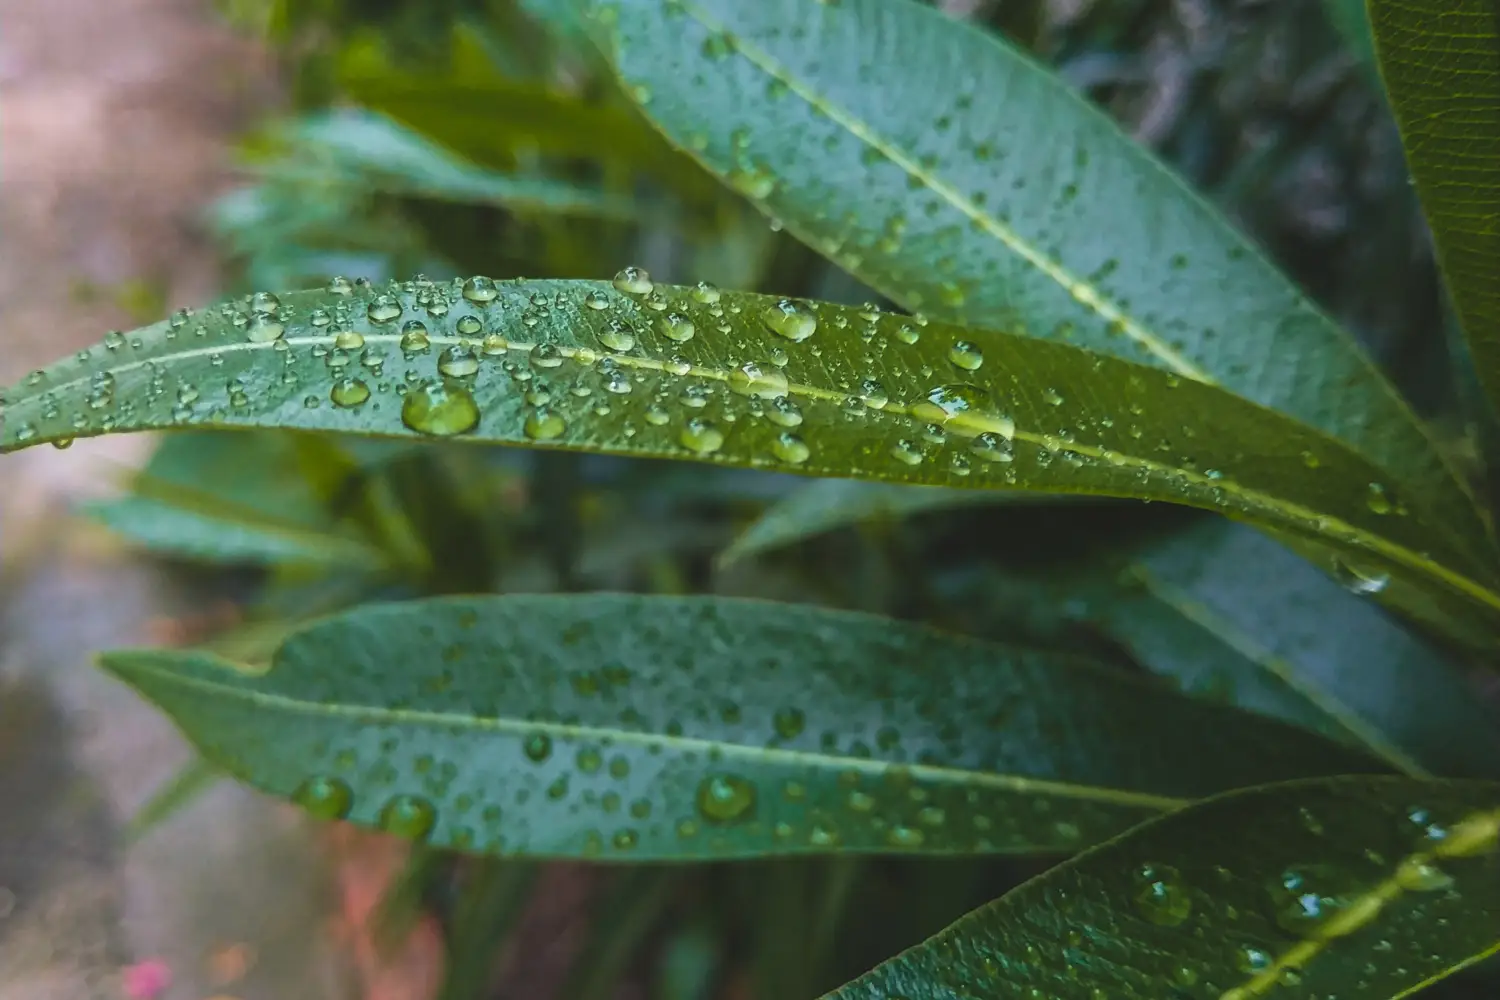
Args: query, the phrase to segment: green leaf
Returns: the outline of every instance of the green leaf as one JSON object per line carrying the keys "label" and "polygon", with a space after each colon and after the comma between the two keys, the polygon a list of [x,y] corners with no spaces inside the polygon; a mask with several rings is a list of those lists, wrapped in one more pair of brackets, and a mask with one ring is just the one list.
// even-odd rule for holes
{"label": "green leaf", "polygon": [[1449,290],[1475,358],[1478,373],[1493,402],[1500,398],[1500,49],[1500,18],[1492,0],[1370,0],[1369,11],[1381,70]]}
{"label": "green leaf", "polygon": [[1010,502],[1053,503],[1061,498],[1044,494],[988,492],[861,482],[856,480],[826,479],[810,483],[771,506],[720,555],[719,560],[723,566],[757,553],[785,546],[839,527],[868,520],[899,519],[914,514],[978,504],[990,504]]}
{"label": "green leaf", "polygon": [[128,845],[138,842],[197,800],[205,792],[226,776],[219,769],[199,756],[195,755],[152,794],[151,798],[132,815],[125,828],[124,841]]}
{"label": "green leaf", "polygon": [[1365,0],[1323,0],[1323,5],[1329,21],[1343,38],[1349,50],[1377,80],[1378,72],[1374,49],[1374,40],[1366,6]]}
{"label": "green leaf", "polygon": [[1187,689],[1286,720],[1369,749],[1409,775],[1500,778],[1500,725],[1456,668],[1427,643],[1269,538],[1224,522],[1204,521],[1139,554],[1128,570],[1136,586],[1112,589],[1093,605],[1093,616],[1151,670],[1174,678]]}
{"label": "green leaf", "polygon": [[572,964],[572,970],[558,995],[559,1000],[607,1000],[616,994],[622,978],[638,955],[640,948],[660,921],[663,912],[682,883],[682,872],[652,867],[625,868],[617,873],[603,898],[590,902],[591,927],[583,948]]}
{"label": "green leaf", "polygon": [[490,204],[521,211],[622,220],[636,219],[642,211],[631,199],[580,183],[538,175],[501,173],[467,164],[414,132],[379,115],[350,109],[302,118],[280,131],[286,157],[256,167],[260,177],[326,187],[343,186],[365,194],[380,193],[467,204]]}
{"label": "green leaf", "polygon": [[125,650],[104,655],[104,666],[166,712],[205,756],[252,786],[297,801],[314,814],[429,838],[432,845],[513,855],[641,860],[699,860],[833,851],[949,854],[1075,849],[1190,799],[1240,785],[1301,776],[1382,770],[1374,758],[1270,720],[1200,703],[1086,660],[983,643],[877,617],[746,599],[601,595],[437,599],[354,609],[291,636],[265,673],[252,674],[204,653]]}
{"label": "green leaf", "polygon": [[806,242],[893,300],[932,316],[1068,342],[1212,382],[1339,438],[1443,507],[1456,535],[1477,543],[1488,535],[1471,498],[1409,409],[1354,342],[1181,181],[1103,115],[1021,51],[931,7],[906,0],[844,0],[836,5],[787,0],[611,0],[593,6],[617,74],[665,134]]}
{"label": "green leaf", "polygon": [[1134,996],[1213,997],[1228,1000],[1274,997],[1402,998],[1500,949],[1500,869],[1496,853],[1500,816],[1500,784],[1339,777],[1233,792],[1151,822],[1044,873],[829,995],[830,1000],[874,1000],[896,996],[933,1000],[961,991],[1075,1000]]}
{"label": "green leaf", "polygon": [[475,863],[454,908],[451,931],[448,936],[444,983],[437,1000],[482,1000],[491,988],[497,957],[501,946],[520,917],[531,894],[537,872],[536,865],[486,858]]}
{"label": "green leaf", "polygon": [[1406,577],[1490,617],[1500,606],[1488,557],[1449,533],[1453,522],[1335,440],[1209,385],[1061,344],[818,303],[655,285],[639,269],[626,269],[613,282],[543,281],[494,282],[483,278],[360,289],[339,281],[320,291],[251,296],[195,315],[182,314],[34,373],[8,392],[0,451],[102,433],[170,427],[283,427],[385,436],[428,436],[699,461],[914,484],[1112,495],[1195,505],[1334,546],[1362,573]]}

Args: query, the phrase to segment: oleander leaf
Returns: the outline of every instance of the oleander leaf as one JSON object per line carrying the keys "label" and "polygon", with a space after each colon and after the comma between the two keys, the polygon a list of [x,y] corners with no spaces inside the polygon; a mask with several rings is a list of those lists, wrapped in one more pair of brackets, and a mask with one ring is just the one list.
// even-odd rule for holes
{"label": "oleander leaf", "polygon": [[935,936],[827,995],[827,1000],[874,1000],[896,996],[927,1000],[952,997],[956,991],[1083,1000],[1105,997],[1322,998],[1394,998],[1408,995],[1500,949],[1500,784],[1347,777],[1289,783],[1232,792],[1146,823],[1039,876],[962,918]]}
{"label": "oleander leaf", "polygon": [[600,39],[623,84],[667,136],[807,243],[898,303],[937,318],[1060,340],[1211,382],[1339,438],[1441,506],[1458,536],[1492,552],[1481,514],[1420,423],[1357,345],[1180,179],[1056,77],[1012,45],[927,5],[905,0],[842,0],[838,4],[785,0],[597,0],[591,8]]}
{"label": "oleander leaf", "polygon": [[424,837],[435,846],[513,855],[631,860],[693,860],[839,851],[953,854],[1076,849],[1184,801],[1241,785],[1291,777],[1385,770],[1374,757],[1277,722],[1196,701],[1088,660],[985,643],[887,619],[812,607],[726,598],[595,594],[449,598],[359,607],[290,635],[265,672],[250,672],[199,651],[123,651],[104,654],[103,666],[166,712],[204,756],[235,777],[320,815]]}
{"label": "oleander leaf", "polygon": [[1380,69],[1401,133],[1408,163],[1432,233],[1445,280],[1475,359],[1478,374],[1492,401],[1500,400],[1500,15],[1493,0],[1370,0],[1369,12]]}
{"label": "oleander leaf", "polygon": [[916,322],[874,311],[748,294],[655,285],[638,269],[626,269],[612,282],[467,280],[361,288],[337,281],[325,290],[251,296],[123,335],[32,375],[7,392],[0,451],[102,433],[176,427],[280,427],[411,438],[430,437],[681,459],[911,484],[1135,497],[1203,507],[1336,548],[1361,572],[1415,581],[1459,610],[1490,619],[1500,604],[1487,555],[1450,537],[1450,522],[1348,448],[1304,425],[1201,382],[1035,338]]}

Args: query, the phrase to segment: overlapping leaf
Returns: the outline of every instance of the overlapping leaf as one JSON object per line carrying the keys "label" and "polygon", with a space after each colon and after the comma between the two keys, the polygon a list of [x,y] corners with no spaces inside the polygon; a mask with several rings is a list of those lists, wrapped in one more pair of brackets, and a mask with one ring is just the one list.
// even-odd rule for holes
{"label": "overlapping leaf", "polygon": [[1478,373],[1492,400],[1500,399],[1500,19],[1493,0],[1370,0],[1369,11],[1380,68],[1402,136],[1408,161],[1434,238],[1445,279],[1475,357]]}
{"label": "overlapping leaf", "polygon": [[729,599],[577,595],[445,599],[358,608],[289,636],[265,673],[251,674],[204,653],[157,651],[109,653],[103,665],[166,711],[207,758],[253,786],[294,799],[318,816],[337,816],[455,848],[523,855],[682,860],[832,851],[974,853],[1075,849],[1188,799],[1250,783],[1316,774],[1380,771],[1374,758],[1273,721],[1200,703],[1081,659],[985,644],[885,619],[809,607]]}
{"label": "overlapping leaf", "polygon": [[456,280],[361,289],[340,281],[321,291],[253,296],[196,314],[184,313],[28,376],[9,392],[0,449],[97,434],[167,427],[284,427],[412,438],[422,435],[701,461],[920,484],[1114,495],[1188,503],[1320,541],[1375,570],[1418,579],[1485,614],[1500,606],[1483,553],[1451,543],[1442,516],[1387,484],[1383,472],[1325,435],[1207,385],[1060,344],[919,322],[863,309],[656,285],[630,268],[613,282]]}
{"label": "overlapping leaf", "polygon": [[1392,998],[1406,995],[1500,949],[1500,784],[1348,778],[1294,783],[1230,793],[1139,827],[1032,880],[828,996],[829,1000],[874,1000],[895,995],[921,1000],[951,997],[955,991],[1044,996],[1058,1000],[1172,996],[1248,1000],[1264,996]]}
{"label": "overlapping leaf", "polygon": [[1223,386],[1338,437],[1439,503],[1458,537],[1485,537],[1472,502],[1410,411],[1353,342],[1178,179],[1063,83],[1006,43],[911,0],[844,0],[836,5],[787,0],[598,0],[593,9],[604,45],[628,89],[667,135],[811,245],[896,301],[934,316],[1075,343]]}

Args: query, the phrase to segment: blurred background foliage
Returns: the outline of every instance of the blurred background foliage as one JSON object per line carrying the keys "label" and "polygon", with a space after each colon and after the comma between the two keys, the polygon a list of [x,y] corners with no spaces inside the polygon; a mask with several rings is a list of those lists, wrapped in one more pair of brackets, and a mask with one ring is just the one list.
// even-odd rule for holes
{"label": "blurred background foliage", "polygon": [[[879,612],[981,635],[1087,650],[1139,671],[1119,618],[1119,566],[1130,546],[1194,517],[1189,511],[1126,503],[1010,503],[999,512],[974,503],[903,519],[900,488],[846,484],[837,502],[865,504],[865,521],[732,562],[720,558],[739,532],[772,503],[806,484],[792,477],[564,454],[343,440],[288,433],[169,436],[126,497],[94,505],[92,515],[245,607],[245,627],[209,640],[216,649],[255,662],[294,621],[361,601],[447,593],[602,589],[762,596]],[[330,279],[463,275],[606,278],[630,262],[659,278],[854,303],[879,297],[787,235],[665,142],[619,91],[591,51],[567,0],[218,0],[222,14],[275,49],[285,90],[284,109],[246,135],[237,151],[245,183],[213,205],[208,218],[235,276],[231,293],[310,286]],[[1261,0],[983,0],[945,5],[1032,50],[1190,179],[1371,350],[1476,477],[1488,426],[1462,346],[1451,331],[1423,223],[1372,66],[1361,4]],[[797,860],[680,869],[644,866],[599,869],[451,857],[418,850],[384,906],[393,939],[420,908],[439,915],[450,959],[444,1000],[539,992],[569,1000],[811,997],[848,980],[1056,860]],[[141,818],[142,833],[207,781],[200,766],[166,789]],[[505,941],[544,925],[559,943],[539,955]],[[1212,675],[1188,685],[1206,698],[1233,695]],[[1476,988],[1460,980],[1442,988],[1454,997]],[[1270,573],[1250,585],[1279,586]]]}

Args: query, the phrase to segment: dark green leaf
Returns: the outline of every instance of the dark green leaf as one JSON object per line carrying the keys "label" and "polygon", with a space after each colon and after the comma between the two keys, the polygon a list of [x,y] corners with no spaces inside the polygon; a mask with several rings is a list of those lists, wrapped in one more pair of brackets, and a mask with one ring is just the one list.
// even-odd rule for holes
{"label": "dark green leaf", "polygon": [[979,853],[1072,849],[1098,840],[1184,800],[1251,783],[1308,775],[1381,770],[1373,758],[1273,721],[1203,704],[1082,659],[987,644],[881,618],[802,606],[729,599],[590,595],[443,599],[359,608],[295,633],[279,650],[268,673],[250,674],[204,653],[155,651],[106,653],[104,666],[166,711],[208,758],[255,787],[296,800],[314,814],[429,838],[437,846],[515,855],[681,861],[816,852]]}
{"label": "dark green leaf", "polygon": [[1409,409],[1356,345],[1187,186],[1057,78],[1003,41],[911,0],[842,0],[838,4],[787,0],[610,0],[593,6],[612,59],[625,85],[667,135],[805,241],[893,300],[936,317],[1065,341],[1212,382],[1338,437],[1442,507],[1456,535],[1481,545],[1487,534],[1471,499]]}
{"label": "dark green leaf", "polygon": [[817,303],[653,285],[643,272],[627,268],[614,284],[568,281],[409,283],[365,290],[337,283],[329,290],[256,296],[144,328],[29,376],[8,392],[0,451],[94,434],[165,427],[285,427],[387,436],[429,436],[711,462],[917,484],[1110,495],[1186,503],[1314,539],[1341,550],[1364,575],[1408,576],[1491,615],[1500,605],[1488,556],[1450,535],[1452,520],[1394,485],[1383,472],[1327,436],[1209,385],[1059,344]]}
{"label": "dark green leaf", "polygon": [[437,1000],[484,1000],[492,988],[494,968],[502,945],[523,912],[535,880],[537,865],[485,857],[475,862],[455,907],[446,955],[444,984]]}
{"label": "dark green leaf", "polygon": [[832,1000],[937,1000],[967,993],[1077,1000],[1132,997],[1257,998],[1400,998],[1500,949],[1500,785],[1341,777],[1233,792],[1149,823],[1045,873],[958,921],[936,936],[827,996]]}
{"label": "dark green leaf", "polygon": [[1374,48],[1374,40],[1366,7],[1365,0],[1323,0],[1323,6],[1331,23],[1343,38],[1349,50],[1372,75],[1372,79],[1378,79]]}
{"label": "dark green leaf", "polygon": [[1492,400],[1500,399],[1500,49],[1500,14],[1493,0],[1370,0],[1369,10],[1380,67],[1452,298],[1474,355],[1478,373]]}

